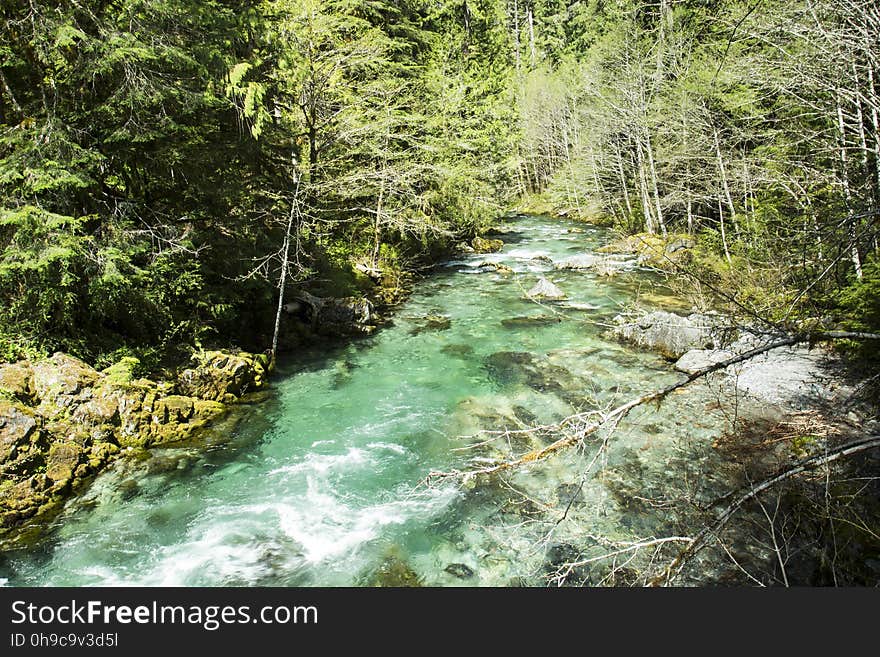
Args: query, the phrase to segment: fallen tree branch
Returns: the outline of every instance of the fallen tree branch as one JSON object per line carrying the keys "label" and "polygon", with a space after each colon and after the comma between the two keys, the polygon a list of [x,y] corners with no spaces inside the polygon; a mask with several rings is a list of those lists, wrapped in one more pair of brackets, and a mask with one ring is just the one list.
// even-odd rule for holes
{"label": "fallen tree branch", "polygon": [[465,479],[478,475],[489,475],[539,461],[580,442],[587,437],[593,434],[610,421],[620,421],[633,409],[648,402],[660,401],[672,393],[708,375],[745,361],[777,348],[791,346],[802,343],[813,344],[819,342],[837,339],[880,340],[880,334],[843,331],[825,332],[800,334],[780,339],[742,353],[693,373],[683,380],[657,391],[640,396],[602,415],[601,419],[585,426],[576,428],[574,432],[567,432],[571,426],[581,422],[587,415],[594,415],[595,411],[577,414],[567,417],[558,424],[541,427],[546,430],[564,432],[563,437],[544,447],[529,452],[515,459],[493,464],[485,467],[461,471],[441,472],[431,471],[426,478],[428,484],[433,480],[459,477]]}
{"label": "fallen tree branch", "polygon": [[812,469],[826,465],[845,457],[880,447],[880,435],[873,436],[850,442],[823,453],[814,455],[799,461],[789,468],[750,487],[725,509],[712,524],[701,530],[664,570],[661,574],[651,580],[649,586],[660,586],[668,584],[696,554],[708,544],[746,502],[755,498],[763,492],[779,483]]}
{"label": "fallen tree branch", "polygon": [[601,555],[572,562],[568,562],[563,565],[558,574],[554,577],[561,585],[574,569],[580,567],[619,556],[628,553],[634,552],[644,548],[657,546],[672,542],[682,542],[691,543],[694,539],[689,537],[677,536],[672,536],[653,539],[647,539],[642,541],[627,543],[622,543],[623,547]]}

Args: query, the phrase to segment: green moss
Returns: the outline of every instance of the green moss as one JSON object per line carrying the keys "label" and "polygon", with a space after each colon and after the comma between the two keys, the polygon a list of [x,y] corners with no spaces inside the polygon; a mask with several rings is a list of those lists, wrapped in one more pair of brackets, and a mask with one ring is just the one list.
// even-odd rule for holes
{"label": "green moss", "polygon": [[820,437],[815,435],[806,434],[804,435],[798,435],[791,438],[792,449],[796,456],[800,458],[804,457],[813,451],[816,444]]}
{"label": "green moss", "polygon": [[138,358],[127,356],[102,371],[105,376],[106,383],[116,386],[125,386],[131,384],[141,372],[141,362]]}
{"label": "green moss", "polygon": [[423,580],[402,557],[392,554],[385,558],[381,564],[367,577],[363,579],[363,585],[371,587],[423,587]]}

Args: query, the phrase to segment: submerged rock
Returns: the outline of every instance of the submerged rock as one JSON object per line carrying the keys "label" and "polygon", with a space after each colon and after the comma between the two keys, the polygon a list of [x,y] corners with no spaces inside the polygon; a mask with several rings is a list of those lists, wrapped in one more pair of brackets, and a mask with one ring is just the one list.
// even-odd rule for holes
{"label": "submerged rock", "polygon": [[424,585],[422,579],[416,572],[402,557],[392,555],[385,558],[377,568],[363,580],[364,585],[371,587],[393,587],[397,588],[408,587],[420,587]]}
{"label": "submerged rock", "polygon": [[484,366],[492,379],[503,385],[526,381],[528,371],[534,371],[534,356],[527,352],[520,352],[504,351],[494,353],[484,359]]}
{"label": "submerged rock", "polygon": [[451,328],[451,319],[447,316],[430,314],[418,319],[419,325],[409,331],[410,335],[418,335],[425,332],[440,331],[444,331]]}
{"label": "submerged rock", "polygon": [[460,579],[466,579],[474,577],[475,573],[474,570],[465,564],[461,563],[451,563],[444,568],[444,572]]}
{"label": "submerged rock", "polygon": [[501,325],[505,328],[511,329],[528,328],[534,328],[561,323],[562,319],[560,317],[552,315],[539,315],[537,316],[523,316],[505,319],[501,321]]}
{"label": "submerged rock", "polygon": [[454,344],[449,344],[442,347],[440,352],[453,357],[468,360],[474,352],[474,348],[470,345],[466,344]]}
{"label": "submerged rock", "polygon": [[545,278],[540,278],[538,282],[526,294],[527,297],[533,299],[547,299],[551,300],[564,299],[567,295],[556,285]]}
{"label": "submerged rock", "polygon": [[545,359],[539,359],[527,352],[505,352],[495,353],[484,359],[484,367],[492,380],[501,385],[524,385],[538,392],[546,392],[555,394],[567,402],[576,403],[581,400],[582,381],[563,366],[551,363]]}

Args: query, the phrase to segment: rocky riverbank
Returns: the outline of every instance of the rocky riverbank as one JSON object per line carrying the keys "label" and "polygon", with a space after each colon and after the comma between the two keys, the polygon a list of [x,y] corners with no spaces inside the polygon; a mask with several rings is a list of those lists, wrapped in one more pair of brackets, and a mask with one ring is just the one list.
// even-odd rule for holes
{"label": "rocky riverbank", "polygon": [[[765,414],[771,410],[782,414],[816,408],[849,408],[849,421],[860,422],[860,416],[854,412],[859,391],[864,388],[864,381],[853,380],[840,354],[823,345],[796,344],[776,347],[713,373],[710,380],[723,386]],[[655,351],[674,362],[677,370],[690,375],[756,349],[772,345],[784,336],[739,323],[733,318],[713,313],[695,313],[685,316],[663,311],[653,311],[634,316],[617,315],[611,334],[621,341]]]}
{"label": "rocky riverbank", "polygon": [[265,386],[270,366],[268,355],[213,351],[196,354],[190,367],[181,372],[176,381],[159,382],[134,376],[138,363],[129,357],[100,372],[77,358],[62,353],[34,362],[25,361],[0,365],[0,537],[38,533],[71,495],[85,487],[95,476],[123,454],[184,441],[206,439],[206,432],[230,430],[239,419],[234,406]]}
{"label": "rocky riverbank", "polygon": [[[125,454],[191,441],[211,442],[211,437],[229,435],[241,417],[241,404],[260,397],[253,395],[265,387],[272,366],[268,355],[238,351],[209,351],[196,354],[192,363],[173,380],[157,381],[137,376],[139,361],[128,357],[101,372],[75,357],[60,352],[42,360],[0,364],[0,542],[7,543],[40,535],[47,524],[71,496],[85,490],[94,477]],[[408,287],[379,278],[374,297],[319,297],[302,290],[286,303],[282,344],[298,344],[323,339],[345,339],[372,334],[383,321],[375,307],[391,308],[407,297]],[[469,245],[461,244],[458,250],[488,253],[501,249],[502,240],[476,237]]]}

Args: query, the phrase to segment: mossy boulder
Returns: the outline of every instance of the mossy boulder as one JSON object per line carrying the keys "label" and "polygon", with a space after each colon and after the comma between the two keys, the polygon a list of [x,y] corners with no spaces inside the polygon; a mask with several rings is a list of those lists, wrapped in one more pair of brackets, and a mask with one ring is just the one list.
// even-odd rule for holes
{"label": "mossy boulder", "polygon": [[195,366],[183,371],[178,378],[177,389],[183,395],[211,401],[232,402],[246,393],[259,389],[266,384],[270,362],[268,355],[240,352],[235,354],[217,351],[209,351],[194,356]]}
{"label": "mossy boulder", "polygon": [[104,383],[115,386],[124,386],[132,383],[137,379],[136,372],[140,370],[141,364],[139,359],[132,357],[124,357],[117,362],[102,371],[104,378]]}
{"label": "mossy boulder", "polygon": [[39,419],[32,411],[16,403],[0,399],[0,465],[12,460],[18,456],[20,450],[29,444],[31,439],[38,430],[39,424]]}
{"label": "mossy boulder", "polygon": [[490,239],[479,237],[475,237],[472,241],[471,245],[474,251],[475,252],[480,254],[491,253],[499,251],[503,248],[504,242],[499,239]]}
{"label": "mossy boulder", "polygon": [[49,358],[35,362],[31,369],[32,374],[31,383],[33,394],[40,402],[38,409],[41,413],[48,415],[56,415],[84,400],[91,394],[91,389],[101,378],[101,374],[96,370],[77,358],[58,352]]}
{"label": "mossy boulder", "polygon": [[183,377],[195,394],[172,394],[179,384],[136,378],[139,362],[129,357],[100,372],[76,358],[58,352],[45,360],[4,365],[0,371],[0,534],[29,522],[29,530],[15,533],[14,538],[39,532],[40,523],[63,506],[64,501],[122,453],[121,447],[140,449],[198,438],[207,442],[214,440],[213,427],[220,434],[227,432],[239,416],[230,413],[226,402],[237,401],[242,394],[264,387],[270,368],[269,356],[218,352],[206,352],[188,377]]}
{"label": "mossy boulder", "polygon": [[31,398],[31,370],[29,366],[25,361],[19,363],[10,363],[0,365],[0,396],[4,396],[26,402]]}
{"label": "mossy boulder", "polygon": [[53,483],[55,487],[62,487],[72,481],[77,467],[83,459],[85,452],[82,446],[72,442],[59,442],[51,445],[46,464],[46,475]]}
{"label": "mossy boulder", "polygon": [[614,254],[627,254],[636,255],[639,264],[660,269],[674,268],[676,264],[686,262],[696,244],[695,240],[687,234],[669,234],[665,236],[648,233],[640,233],[622,238],[598,249],[597,253]]}

